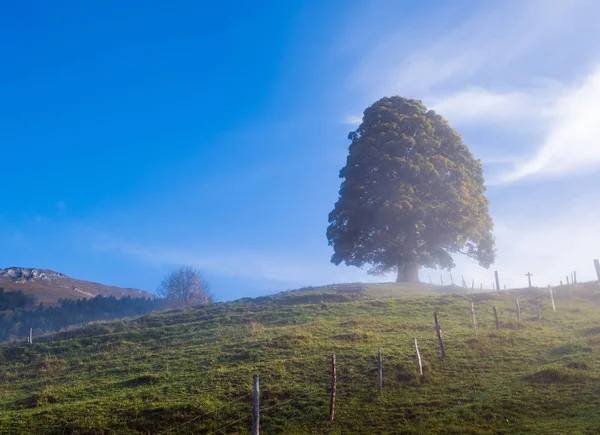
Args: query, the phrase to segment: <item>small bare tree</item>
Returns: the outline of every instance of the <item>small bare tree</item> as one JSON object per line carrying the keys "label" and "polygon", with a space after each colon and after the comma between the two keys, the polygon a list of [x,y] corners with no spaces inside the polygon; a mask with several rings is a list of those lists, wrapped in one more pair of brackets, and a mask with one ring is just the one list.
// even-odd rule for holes
{"label": "small bare tree", "polygon": [[178,304],[189,305],[198,305],[211,303],[213,299],[208,283],[195,268],[188,266],[181,266],[181,267],[167,274],[157,289],[157,293],[160,297]]}

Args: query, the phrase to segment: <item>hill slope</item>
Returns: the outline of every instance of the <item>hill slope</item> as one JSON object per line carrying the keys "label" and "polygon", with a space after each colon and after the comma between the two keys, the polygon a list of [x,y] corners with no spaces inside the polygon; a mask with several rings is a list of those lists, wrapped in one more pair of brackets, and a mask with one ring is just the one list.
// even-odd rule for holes
{"label": "hill slope", "polygon": [[[435,296],[403,296],[401,286],[380,296],[375,289],[342,300],[312,292],[309,304],[302,292],[195,308],[190,310],[159,313],[137,319],[92,325],[38,340],[31,345],[0,346],[0,433],[238,434],[248,433],[252,406],[252,375],[261,375],[261,433],[310,434],[446,433],[467,434],[529,433],[544,434],[600,433],[600,376],[600,296],[596,285],[555,288],[557,313],[552,312],[548,292],[527,291]],[[336,420],[328,422],[330,374],[329,354],[337,356]],[[440,361],[432,311],[439,311],[448,357]],[[378,394],[375,356],[380,346],[383,353],[383,392]],[[424,377],[417,374],[413,337],[417,337],[424,364]],[[475,302],[480,338],[474,338],[469,301]],[[520,297],[522,322],[516,323],[515,297]],[[501,328],[496,330],[492,307],[497,307]],[[541,321],[537,316],[536,295],[541,299]]]}
{"label": "hill slope", "polygon": [[122,288],[71,278],[59,272],[32,268],[14,267],[0,269],[0,287],[9,290],[20,290],[29,295],[36,296],[38,304],[53,305],[57,303],[59,299],[78,299],[95,297],[99,295],[106,296],[114,296],[118,298],[126,296],[137,297],[154,297],[154,295],[138,289]]}

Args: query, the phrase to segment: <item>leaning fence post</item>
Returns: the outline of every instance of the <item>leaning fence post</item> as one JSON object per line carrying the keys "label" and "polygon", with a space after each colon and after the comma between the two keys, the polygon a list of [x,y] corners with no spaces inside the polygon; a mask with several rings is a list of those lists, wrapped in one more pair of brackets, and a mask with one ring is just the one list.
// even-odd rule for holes
{"label": "leaning fence post", "polygon": [[435,326],[439,343],[440,351],[440,358],[446,358],[446,354],[445,347],[443,341],[443,335],[442,330],[439,323],[437,311],[434,311]]}
{"label": "leaning fence post", "polygon": [[335,404],[336,386],[337,382],[336,375],[336,359],[335,354],[331,355],[332,370],[331,374],[332,378],[331,395],[330,400],[330,407],[329,420],[332,421],[334,420],[335,412]]}
{"label": "leaning fence post", "polygon": [[414,338],[414,343],[416,351],[416,356],[420,375],[423,376],[423,372],[421,356],[419,350],[417,340],[417,338]]}
{"label": "leaning fence post", "polygon": [[500,325],[498,317],[497,310],[496,306],[494,304],[493,309],[493,311],[496,325],[496,329],[498,330],[500,329]]}
{"label": "leaning fence post", "polygon": [[476,339],[478,338],[478,330],[477,323],[476,319],[475,312],[474,302],[471,302],[471,307],[472,321],[474,330],[474,334]]}
{"label": "leaning fence post", "polygon": [[517,297],[516,302],[516,310],[517,320],[519,324],[521,322],[521,318],[520,307],[519,299]]}
{"label": "leaning fence post", "polygon": [[382,387],[382,380],[383,376],[382,369],[382,356],[381,347],[379,347],[378,350],[378,361],[377,359],[378,365],[378,389],[379,393],[381,393]]}
{"label": "leaning fence post", "polygon": [[259,411],[260,407],[259,400],[259,376],[254,374],[253,381],[253,405],[252,418],[251,435],[259,435]]}
{"label": "leaning fence post", "polygon": [[555,303],[553,294],[553,290],[551,286],[549,286],[550,295],[551,301],[552,309],[554,313],[556,312]]}

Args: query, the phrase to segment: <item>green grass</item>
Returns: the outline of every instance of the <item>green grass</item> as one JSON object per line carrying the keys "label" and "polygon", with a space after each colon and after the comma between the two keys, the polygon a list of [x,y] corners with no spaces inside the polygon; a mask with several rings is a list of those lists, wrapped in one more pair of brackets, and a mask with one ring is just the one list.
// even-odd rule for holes
{"label": "green grass", "polygon": [[[34,345],[15,344],[0,347],[0,433],[99,434],[157,434],[168,430],[173,434],[213,433],[249,433],[253,373],[261,376],[261,433],[311,434],[444,433],[468,434],[505,433],[590,434],[600,432],[600,291],[596,285],[573,286],[570,298],[564,289],[555,289],[557,313],[552,313],[547,292],[542,293],[542,322],[538,322],[531,291],[449,295],[436,287],[391,285],[371,286],[361,293],[340,293],[324,288],[290,292],[270,297],[150,315],[138,319],[101,323],[39,339]],[[338,378],[335,422],[328,421],[330,354],[337,354]],[[449,358],[440,361],[432,311],[438,310]],[[384,391],[378,395],[375,357],[379,346],[383,349]],[[423,378],[417,374],[413,337],[418,339],[425,370]],[[475,300],[480,337],[474,340],[469,301]],[[517,325],[514,300],[518,296],[521,300],[523,324]],[[502,328],[496,331],[491,306],[497,306]]]}

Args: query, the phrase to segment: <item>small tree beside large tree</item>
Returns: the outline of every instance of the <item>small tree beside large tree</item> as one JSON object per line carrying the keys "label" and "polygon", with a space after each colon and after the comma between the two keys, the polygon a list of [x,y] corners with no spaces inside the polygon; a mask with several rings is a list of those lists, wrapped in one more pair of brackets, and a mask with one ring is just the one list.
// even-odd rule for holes
{"label": "small tree beside large tree", "polygon": [[209,284],[195,268],[188,266],[181,266],[181,267],[167,274],[157,289],[157,295],[176,305],[184,305],[188,306],[206,304],[211,303],[213,299]]}
{"label": "small tree beside large tree", "polygon": [[357,129],[349,134],[350,143],[346,166],[339,172],[342,182],[337,203],[329,216],[328,239],[335,252],[330,260],[337,265],[341,263],[359,267],[370,265],[370,274],[381,274],[397,269],[397,281],[419,282],[418,272],[421,267],[451,269],[454,265],[452,253],[464,253],[486,268],[493,263],[495,256],[492,220],[489,213],[481,162],[473,156],[459,134],[436,112],[429,110],[419,101],[396,96],[382,98],[365,110],[362,122]]}

